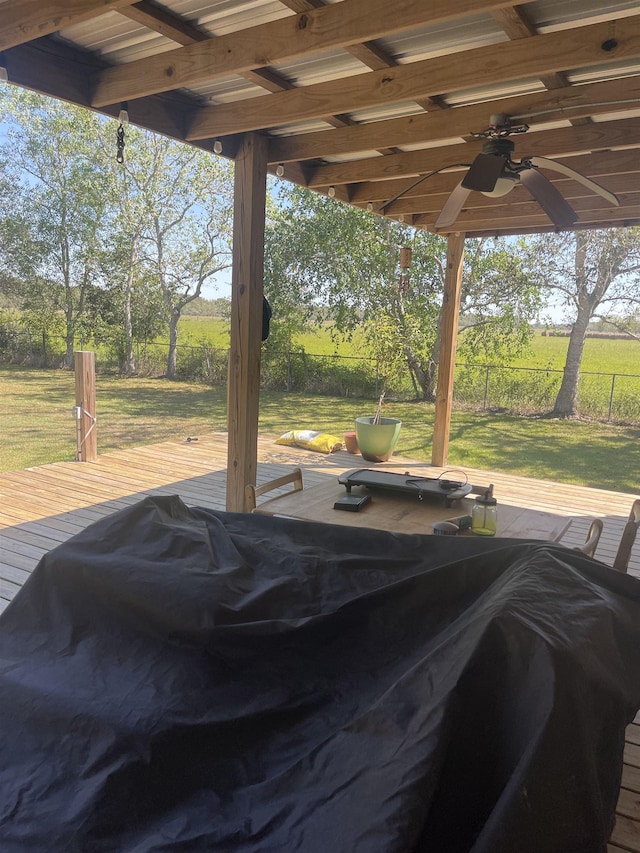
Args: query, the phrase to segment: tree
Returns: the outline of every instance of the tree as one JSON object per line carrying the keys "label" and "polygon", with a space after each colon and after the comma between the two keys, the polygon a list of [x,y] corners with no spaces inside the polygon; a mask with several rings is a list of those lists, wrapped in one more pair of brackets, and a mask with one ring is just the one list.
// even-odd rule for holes
{"label": "tree", "polygon": [[[134,371],[133,347],[135,307],[134,298],[145,295],[151,282],[162,292],[170,340],[166,372],[168,377],[175,377],[179,321],[184,307],[199,299],[204,282],[229,266],[232,210],[232,171],[228,163],[214,156],[128,126],[125,162],[120,166],[110,159],[117,191],[114,201],[116,229],[111,254],[115,271],[114,281],[121,294],[126,346],[126,368],[129,373]],[[106,157],[113,148],[113,136],[103,134],[101,142]],[[146,327],[153,326],[152,317],[146,317]],[[150,310],[155,308],[153,300],[147,300]],[[138,316],[141,301],[138,297]]]}
{"label": "tree", "polygon": [[[415,230],[297,188],[283,191],[282,206],[267,223],[265,281],[269,298],[273,300],[278,323],[288,322],[292,331],[317,319],[317,305],[325,305],[339,333],[348,335],[358,326],[363,326],[373,354],[383,356],[382,374],[395,372],[395,356],[400,356],[413,382],[416,395],[428,400],[434,397],[440,337],[440,318],[446,259],[446,243],[441,237],[419,230]],[[468,241],[470,249],[466,264],[462,310],[474,318],[461,340],[461,351],[496,355],[522,346],[529,332],[528,322],[537,310],[535,282],[523,267],[511,242]],[[412,262],[408,275],[399,269],[400,246],[411,246]]]}
{"label": "tree", "polygon": [[169,326],[169,348],[166,373],[168,377],[175,377],[178,336],[178,323],[184,307],[200,297],[203,283],[230,266],[233,204],[229,165],[219,159],[200,151],[155,137],[154,141],[164,152],[163,185],[149,201],[149,226],[144,233],[144,262],[163,293]]}
{"label": "tree", "polygon": [[[639,273],[640,269],[640,228],[634,228],[576,232],[541,236],[530,241],[530,266],[535,267],[549,291],[559,296],[572,324],[561,386],[556,398],[552,415],[558,417],[576,417],[577,411],[578,379],[587,330],[592,320],[599,319],[613,324],[620,330],[633,330],[634,315],[640,307]],[[615,310],[622,312],[622,317],[615,315]]]}
{"label": "tree", "polygon": [[102,232],[107,223],[108,178],[95,157],[93,144],[97,135],[98,118],[89,112],[22,90],[12,88],[3,92],[0,104],[0,118],[10,122],[4,147],[4,164],[12,176],[16,188],[12,203],[18,205],[13,221],[4,199],[3,211],[5,254],[9,254],[23,278],[28,281],[27,304],[35,311],[62,312],[64,317],[66,362],[71,367],[77,327],[85,309],[86,293],[98,278],[98,253],[104,239]]}
{"label": "tree", "polygon": [[76,336],[91,331],[104,338],[109,327],[123,329],[125,371],[134,372],[134,343],[135,334],[153,334],[160,316],[154,290],[162,294],[162,315],[169,328],[170,344],[166,375],[175,376],[179,317],[184,306],[199,297],[203,283],[230,264],[232,194],[231,165],[217,157],[128,126],[125,164],[115,162],[115,126],[114,121],[26,91],[9,89],[0,95],[0,117],[8,122],[7,142],[2,148],[2,180],[7,186],[0,203],[0,231],[3,241],[0,256],[3,290],[17,281],[25,281],[23,307],[30,310],[31,324],[44,323],[63,312],[67,364],[71,365]]}

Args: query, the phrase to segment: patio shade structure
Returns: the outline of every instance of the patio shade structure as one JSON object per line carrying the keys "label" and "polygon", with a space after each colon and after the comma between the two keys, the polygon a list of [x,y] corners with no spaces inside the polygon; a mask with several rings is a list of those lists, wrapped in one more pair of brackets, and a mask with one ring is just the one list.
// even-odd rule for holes
{"label": "patio shade structure", "polygon": [[[516,157],[549,158],[560,167],[541,170],[576,214],[567,227],[578,229],[640,225],[640,8],[635,0],[538,0],[520,5],[486,0],[337,0],[170,0],[161,5],[144,0],[5,0],[0,5],[0,64],[10,82],[117,117],[125,103],[131,123],[235,160],[236,170],[229,402],[228,510],[242,510],[245,484],[255,482],[256,469],[266,176],[271,173],[358,207],[448,236],[444,345],[440,363],[433,450],[434,464],[446,462],[463,249],[466,236],[524,234],[558,230],[541,205],[518,180],[504,196],[471,191],[454,221],[437,230],[436,221],[448,197],[482,149],[483,140],[472,137],[501,113],[529,126],[527,133],[515,137]],[[580,173],[618,196],[618,205],[564,171],[563,166]]]}

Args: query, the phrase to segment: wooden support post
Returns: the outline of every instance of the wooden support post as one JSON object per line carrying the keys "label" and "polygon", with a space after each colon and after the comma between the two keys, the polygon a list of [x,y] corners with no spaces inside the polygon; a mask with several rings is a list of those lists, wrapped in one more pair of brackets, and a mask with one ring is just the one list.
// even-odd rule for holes
{"label": "wooden support post", "polygon": [[229,360],[227,408],[228,434],[228,454],[226,507],[228,511],[244,511],[245,485],[256,484],[262,316],[267,152],[267,138],[255,133],[247,133],[241,143],[235,162],[233,253],[231,311],[231,334]]}
{"label": "wooden support post", "polygon": [[91,351],[75,351],[74,356],[76,413],[77,436],[77,461],[92,462],[97,460],[96,402],[95,365],[95,353]]}
{"label": "wooden support post", "polygon": [[452,233],[447,237],[447,260],[440,335],[440,347],[431,463],[435,466],[441,467],[447,464],[453,393],[453,385],[463,265],[465,233]]}

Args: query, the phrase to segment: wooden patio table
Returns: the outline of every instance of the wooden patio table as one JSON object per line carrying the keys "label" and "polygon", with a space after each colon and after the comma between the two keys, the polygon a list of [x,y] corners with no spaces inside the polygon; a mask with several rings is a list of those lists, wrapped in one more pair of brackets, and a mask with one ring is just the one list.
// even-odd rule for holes
{"label": "wooden patio table", "polygon": [[[259,504],[254,512],[261,514],[285,516],[302,520],[380,529],[401,533],[413,533],[432,534],[432,523],[471,514],[474,498],[465,498],[455,501],[452,506],[427,498],[421,501],[415,496],[380,490],[371,490],[371,501],[357,512],[334,510],[334,502],[346,494],[346,488],[333,478],[326,482],[295,492],[279,495]],[[556,514],[510,504],[506,495],[497,494],[497,536],[511,538],[557,540],[565,533],[572,520]],[[367,494],[366,487],[352,486],[351,494]],[[474,536],[468,529],[456,535]]]}

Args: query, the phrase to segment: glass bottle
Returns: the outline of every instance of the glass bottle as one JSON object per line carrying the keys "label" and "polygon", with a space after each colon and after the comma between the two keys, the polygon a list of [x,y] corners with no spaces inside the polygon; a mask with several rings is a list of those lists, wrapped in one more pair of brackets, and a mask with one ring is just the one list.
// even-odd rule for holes
{"label": "glass bottle", "polygon": [[479,535],[492,536],[496,534],[497,528],[497,500],[487,492],[477,497],[472,508],[472,522],[471,527],[472,533]]}

